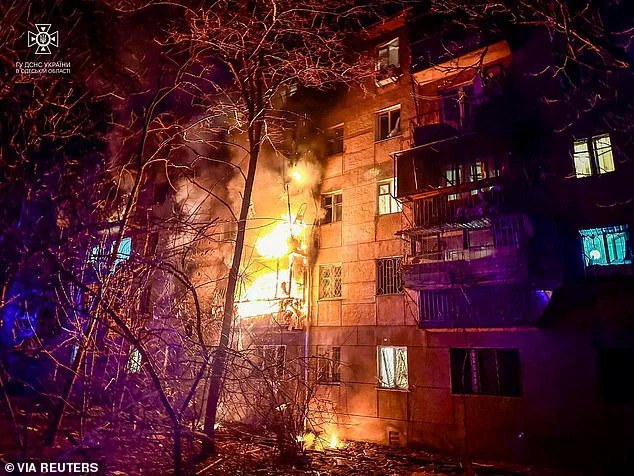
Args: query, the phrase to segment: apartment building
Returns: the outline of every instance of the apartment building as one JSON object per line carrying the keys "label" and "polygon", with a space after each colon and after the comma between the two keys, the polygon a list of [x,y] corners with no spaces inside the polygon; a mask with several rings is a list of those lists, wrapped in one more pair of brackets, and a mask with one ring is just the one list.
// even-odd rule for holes
{"label": "apartment building", "polygon": [[597,467],[621,468],[632,463],[633,386],[625,375],[633,362],[631,315],[632,251],[630,232],[633,214],[626,183],[632,177],[623,136],[589,120],[581,129],[554,135],[552,126],[535,107],[536,95],[527,94],[529,62],[539,54],[539,41],[512,47],[505,39],[458,31],[448,47],[442,36],[431,34],[412,40],[422,30],[402,16],[378,27],[371,39],[378,64],[373,94],[347,93],[325,116],[328,148],[321,191],[322,216],[318,231],[318,249],[312,272],[309,339],[311,355],[325,358],[315,373],[322,398],[332,400],[331,420],[340,438],[417,446],[473,457],[573,465],[581,450],[601,451]]}

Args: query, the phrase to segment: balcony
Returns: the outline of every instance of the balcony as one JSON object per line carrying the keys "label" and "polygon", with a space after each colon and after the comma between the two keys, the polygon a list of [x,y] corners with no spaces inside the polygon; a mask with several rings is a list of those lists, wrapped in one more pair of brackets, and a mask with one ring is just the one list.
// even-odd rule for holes
{"label": "balcony", "polygon": [[476,227],[490,223],[489,218],[500,214],[507,208],[508,197],[501,185],[495,185],[499,180],[490,179],[455,187],[451,187],[444,189],[443,193],[413,200],[413,209],[414,227],[418,229],[439,230],[459,227]]}
{"label": "balcony", "polygon": [[419,261],[404,266],[403,272],[404,286],[410,289],[427,289],[447,287],[456,284],[472,285],[474,284],[521,281],[528,279],[528,269],[527,256],[518,248],[505,248],[481,247],[480,249],[458,250],[452,250],[453,256],[443,256],[451,260],[435,261],[425,261],[424,258]]}

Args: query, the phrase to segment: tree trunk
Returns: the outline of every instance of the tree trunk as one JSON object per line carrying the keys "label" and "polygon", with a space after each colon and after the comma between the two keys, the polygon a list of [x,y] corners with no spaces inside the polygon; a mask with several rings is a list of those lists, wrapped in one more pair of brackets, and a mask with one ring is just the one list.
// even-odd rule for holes
{"label": "tree trunk", "polygon": [[223,317],[219,344],[215,352],[210,374],[210,382],[204,422],[204,432],[209,438],[209,442],[203,443],[202,456],[207,456],[216,452],[215,443],[215,427],[217,416],[218,405],[224,380],[225,370],[234,313],[235,293],[239,274],[247,221],[260,146],[259,140],[261,127],[257,124],[253,127],[257,130],[250,134],[251,144],[248,169],[237,229],[235,249],[229,274],[225,299]]}

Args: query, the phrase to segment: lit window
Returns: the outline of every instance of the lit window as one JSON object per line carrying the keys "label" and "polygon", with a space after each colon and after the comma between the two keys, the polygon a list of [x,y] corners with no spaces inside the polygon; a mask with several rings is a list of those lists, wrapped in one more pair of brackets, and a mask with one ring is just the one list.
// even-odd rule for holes
{"label": "lit window", "polygon": [[408,372],[407,351],[407,347],[379,346],[377,354],[378,363],[379,385],[384,388],[403,389],[408,389]]}
{"label": "lit window", "polygon": [[[462,183],[462,177],[461,170],[460,166],[451,165],[445,169],[445,186],[448,187],[456,186]],[[449,194],[447,198],[450,201],[455,200],[459,198],[459,194]]]}
{"label": "lit window", "polygon": [[604,266],[626,264],[631,264],[632,262],[630,237],[627,225],[605,227],[579,230],[582,242],[585,266]]}
{"label": "lit window", "polygon": [[577,177],[583,177],[611,172],[615,170],[614,162],[610,137],[608,134],[601,135],[574,141],[574,162],[575,172]]}
{"label": "lit window", "polygon": [[132,373],[136,373],[140,372],[142,363],[142,356],[140,352],[137,348],[133,348],[130,353],[126,367],[127,372]]}
{"label": "lit window", "polygon": [[376,123],[375,140],[378,141],[394,137],[400,135],[400,105],[393,108],[376,114]]}
{"label": "lit window", "polygon": [[341,351],[340,347],[318,346],[317,377],[318,382],[323,383],[335,383],[340,381]]}
{"label": "lit window", "polygon": [[399,39],[395,38],[389,42],[378,47],[378,52],[376,68],[376,72],[385,72],[392,68],[396,69],[400,66],[399,55]]}
{"label": "lit window", "polygon": [[131,237],[127,237],[122,239],[118,247],[117,255],[115,261],[115,265],[119,263],[123,262],[129,259],[131,255],[132,247],[132,241]]}
{"label": "lit window", "polygon": [[319,295],[320,299],[341,298],[342,294],[342,269],[341,265],[320,265],[319,270]]}
{"label": "lit window", "polygon": [[322,207],[325,213],[321,221],[321,224],[326,224],[341,221],[342,219],[342,193],[336,193],[334,194],[328,194],[322,196]]}
{"label": "lit window", "polygon": [[401,269],[401,258],[397,257],[392,258],[376,259],[377,287],[377,295],[392,294],[397,294],[402,292],[403,288]]}
{"label": "lit window", "polygon": [[343,125],[339,125],[328,129],[327,132],[327,155],[330,156],[343,153]]}
{"label": "lit window", "polygon": [[400,212],[402,211],[402,205],[400,201],[395,198],[396,189],[395,185],[396,185],[395,179],[392,179],[388,182],[378,183],[378,211],[379,215],[382,215]]}
{"label": "lit window", "polygon": [[519,350],[513,349],[476,349],[450,348],[451,384],[453,394],[477,394],[507,396],[521,396],[521,388]]}

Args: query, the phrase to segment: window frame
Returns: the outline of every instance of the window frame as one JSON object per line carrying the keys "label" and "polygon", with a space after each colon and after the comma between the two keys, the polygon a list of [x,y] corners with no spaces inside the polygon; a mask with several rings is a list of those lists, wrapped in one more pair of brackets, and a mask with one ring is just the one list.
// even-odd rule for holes
{"label": "window frame", "polygon": [[[401,118],[402,119],[401,115],[402,109],[401,104],[397,104],[381,110],[380,110],[375,113],[375,142],[380,142],[402,136]],[[381,133],[381,117],[387,114],[388,122],[388,127],[386,136],[384,138]],[[392,114],[398,110],[398,117],[395,122],[395,124],[392,124]],[[396,129],[396,133],[392,135],[392,134]]]}
{"label": "window frame", "polygon": [[341,383],[341,346],[317,346],[317,357],[316,380],[318,384],[332,385]]}
{"label": "window frame", "polygon": [[[342,263],[332,263],[330,264],[320,264],[318,268],[319,272],[318,291],[318,300],[342,300]],[[332,283],[333,290],[331,295],[325,296],[324,293],[324,280],[323,271],[326,269],[330,269],[332,273]],[[337,280],[339,283],[338,290],[338,294],[336,293],[337,287]],[[339,268],[338,277],[335,270]]]}
{"label": "window frame", "polygon": [[[622,225],[604,226],[602,227],[579,229],[579,235],[581,242],[582,256],[584,264],[584,268],[603,267],[607,268],[625,265],[632,265],[632,239],[628,224],[620,224]],[[599,238],[601,251],[605,257],[600,256],[606,263],[594,263],[590,260],[595,259],[591,255],[593,250],[586,254],[587,247],[586,245],[591,239],[594,246],[596,237]],[[610,251],[615,250],[615,237],[621,234],[625,240],[623,251],[624,256],[620,261],[610,256]],[[612,237],[612,247],[610,247],[610,241],[607,237]]]}
{"label": "window frame", "polygon": [[[335,191],[321,194],[321,208],[327,212],[320,221],[320,225],[325,225],[340,222],[342,221],[343,196],[342,191]],[[328,214],[328,210],[330,210],[330,217],[327,221]],[[326,204],[326,200],[330,200],[330,203]],[[338,196],[339,201],[336,200]]]}
{"label": "window frame", "polygon": [[[480,395],[502,397],[513,397],[517,398],[523,396],[521,364],[519,348],[468,348],[452,347],[449,349],[450,355],[450,385],[452,395]],[[492,355],[496,364],[495,373],[497,378],[495,390],[484,388],[487,384],[487,380],[482,375],[486,376],[492,369],[484,369],[484,362],[489,362]],[[457,382],[453,371],[458,367],[460,354],[464,354],[464,363],[460,374],[463,378],[463,382]],[[516,369],[504,374],[504,366],[508,369],[511,364],[518,365]],[[468,385],[464,383],[465,377],[469,377],[470,381]],[[502,362],[502,355],[506,356],[507,362]],[[508,380],[502,383],[503,374]],[[485,360],[486,356],[490,358]]]}
{"label": "window frame", "polygon": [[[394,214],[402,212],[402,202],[396,198],[396,176],[390,179],[377,182],[377,214],[381,216]],[[382,213],[381,200],[382,197],[387,197],[387,202],[389,211]],[[381,187],[383,187],[388,186],[388,193],[381,193]]]}
{"label": "window frame", "polygon": [[[616,169],[611,138],[609,133],[604,133],[576,139],[573,139],[572,155],[574,172],[575,178],[584,178],[614,172]],[[611,169],[601,169],[600,159],[604,156],[609,158]],[[601,139],[607,139],[607,146],[601,146],[608,149],[607,152],[599,153],[600,148],[598,145]],[[588,172],[580,171],[580,169],[588,170]]]}
{"label": "window frame", "polygon": [[[343,154],[344,150],[344,123],[341,123],[327,128],[326,133],[326,156],[331,157],[336,155]],[[334,149],[333,144],[339,143],[339,138],[336,133],[336,131],[341,130],[340,143],[340,148]]]}
{"label": "window frame", "polygon": [[[377,379],[378,383],[377,388],[381,390],[409,391],[409,366],[407,346],[378,345],[377,348]],[[389,380],[386,384],[383,378],[382,365],[383,360],[382,357],[383,354],[382,349],[392,349],[393,353],[393,362],[394,366],[392,372],[393,385],[389,385]],[[399,385],[397,381],[398,352],[404,352],[405,358],[405,376],[405,385]],[[388,379],[390,378],[388,374]]]}
{"label": "window frame", "polygon": [[[376,47],[376,56],[375,71],[378,73],[387,72],[392,67],[398,70],[400,67],[400,37],[397,36],[391,40],[381,44]],[[396,64],[390,62],[390,52],[396,49]],[[381,59],[382,51],[385,51],[385,56],[386,60],[384,66],[382,66],[382,61]]]}
{"label": "window frame", "polygon": [[[376,290],[375,294],[378,296],[383,295],[398,295],[402,294],[404,290],[402,269],[401,271],[402,257],[400,256],[395,256],[393,257],[384,257],[375,259],[376,267]],[[392,262],[394,276],[386,277],[387,273],[384,265],[388,262]],[[381,280],[385,282],[391,281],[389,286],[384,284],[380,285]],[[399,278],[400,283],[396,284],[392,281],[394,281]],[[387,289],[391,291],[396,290],[396,292],[386,292]],[[383,266],[383,271],[381,271],[381,266]],[[380,279],[382,275],[384,279]]]}

